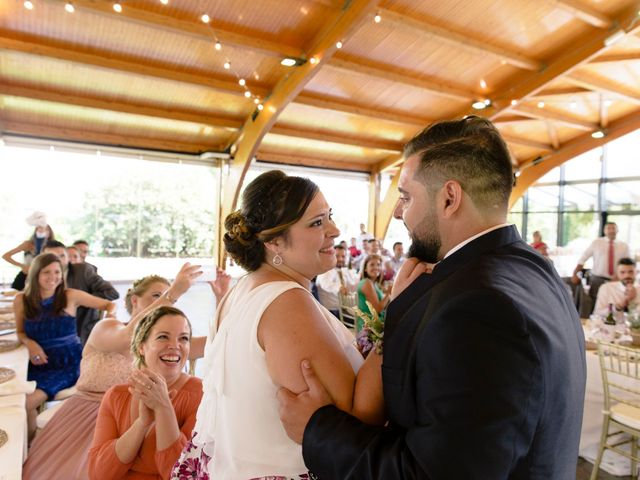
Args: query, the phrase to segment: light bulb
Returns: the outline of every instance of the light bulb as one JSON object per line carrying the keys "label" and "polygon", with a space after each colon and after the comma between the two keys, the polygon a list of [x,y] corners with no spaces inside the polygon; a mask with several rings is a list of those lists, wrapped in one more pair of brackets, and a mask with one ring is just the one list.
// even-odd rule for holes
{"label": "light bulb", "polygon": [[339,40],[336,44],[336,48],[339,49],[341,49],[343,45],[344,44],[340,41]]}
{"label": "light bulb", "polygon": [[33,10],[34,6],[34,5],[30,0],[26,0],[23,5],[24,5],[24,8],[28,10]]}
{"label": "light bulb", "polygon": [[122,7],[120,3],[117,2],[113,4],[113,10],[117,12],[117,13],[121,13],[122,11]]}
{"label": "light bulb", "polygon": [[374,17],[374,22],[376,23],[380,23],[382,19],[381,15],[379,14],[381,13],[376,13],[376,15]]}
{"label": "light bulb", "polygon": [[238,82],[240,86],[245,86],[246,84],[246,83],[245,79],[241,78]]}
{"label": "light bulb", "polygon": [[201,16],[201,21],[204,23],[208,23],[210,22],[210,18],[208,14],[207,15],[206,13]]}
{"label": "light bulb", "polygon": [[510,104],[512,105],[510,106],[514,106],[517,105],[518,101],[516,99],[512,99],[514,100],[511,100]]}
{"label": "light bulb", "polygon": [[70,13],[74,13],[75,11],[75,9],[71,2],[67,2],[64,7],[67,12]]}
{"label": "light bulb", "polygon": [[223,66],[224,68],[224,69],[228,70],[232,67],[231,66],[230,62],[226,61]]}
{"label": "light bulb", "polygon": [[313,65],[315,65],[318,61],[316,57],[311,57],[309,60],[309,62]]}
{"label": "light bulb", "polygon": [[256,105],[260,103],[260,100],[257,96],[254,100],[254,102]]}
{"label": "light bulb", "polygon": [[220,51],[222,47],[221,43],[218,41],[216,41],[215,44],[215,49],[218,51]]}
{"label": "light bulb", "polygon": [[244,93],[244,95],[246,98],[250,98],[252,95],[250,91],[248,90],[247,89]]}
{"label": "light bulb", "polygon": [[262,111],[264,107],[262,104],[258,104],[257,109],[260,111]]}
{"label": "light bulb", "polygon": [[545,102],[541,101],[540,100],[537,104],[537,107],[540,108],[544,108],[545,104]]}

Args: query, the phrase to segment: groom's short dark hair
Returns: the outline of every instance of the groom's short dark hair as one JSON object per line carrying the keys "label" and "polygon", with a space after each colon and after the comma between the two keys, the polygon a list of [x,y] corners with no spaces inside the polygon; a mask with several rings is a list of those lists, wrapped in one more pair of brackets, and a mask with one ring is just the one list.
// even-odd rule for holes
{"label": "groom's short dark hair", "polygon": [[511,192],[513,180],[512,164],[507,146],[494,125],[487,119],[476,116],[469,116],[462,120],[440,122],[430,126],[418,134],[404,146],[404,158],[416,155],[420,155],[420,166],[415,176],[429,188],[438,188],[447,180],[456,180],[477,206],[484,209],[506,209]]}

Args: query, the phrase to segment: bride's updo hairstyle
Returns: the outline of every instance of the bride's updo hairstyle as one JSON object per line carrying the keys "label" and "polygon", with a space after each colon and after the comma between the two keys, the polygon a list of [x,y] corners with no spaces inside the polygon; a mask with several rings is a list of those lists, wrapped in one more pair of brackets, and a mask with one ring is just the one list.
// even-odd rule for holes
{"label": "bride's updo hairstyle", "polygon": [[301,219],[309,205],[319,190],[316,184],[306,178],[290,176],[279,170],[273,170],[261,174],[247,186],[242,195],[242,207],[225,218],[224,244],[227,251],[237,264],[249,271],[256,271],[265,260],[265,243],[282,236],[286,243],[288,230],[291,226]]}

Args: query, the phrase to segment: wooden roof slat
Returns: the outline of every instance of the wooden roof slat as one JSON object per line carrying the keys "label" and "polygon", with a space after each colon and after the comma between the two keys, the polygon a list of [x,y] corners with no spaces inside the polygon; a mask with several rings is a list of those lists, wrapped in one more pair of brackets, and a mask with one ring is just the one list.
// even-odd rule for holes
{"label": "wooden roof slat", "polygon": [[387,150],[400,152],[402,149],[402,143],[373,139],[368,139],[359,137],[339,135],[333,132],[304,128],[298,128],[281,125],[274,125],[268,133],[300,138],[304,138],[341,144],[358,146],[365,148]]}
{"label": "wooden roof slat", "polygon": [[260,161],[294,165],[301,165],[318,168],[325,168],[341,170],[349,170],[365,172],[371,172],[372,165],[355,162],[330,160],[325,158],[319,158],[307,156],[291,155],[274,152],[260,150],[256,155],[256,159]]}
{"label": "wooden roof slat", "polygon": [[[243,91],[235,80],[217,78],[211,75],[182,72],[178,70],[174,66],[166,65],[161,66],[115,55],[111,52],[89,53],[70,45],[55,45],[9,37],[0,33],[0,50],[7,50],[45,57],[117,71],[122,71],[140,75],[207,87],[219,91],[236,94],[241,96]],[[268,91],[265,87],[252,84],[252,92],[261,96],[267,95]]]}
{"label": "wooden roof slat", "polygon": [[605,96],[601,94],[599,100],[600,127],[605,128],[607,127],[609,122],[608,111],[604,97]]}
{"label": "wooden roof slat", "polygon": [[574,14],[579,19],[597,28],[607,28],[611,26],[613,22],[609,17],[584,4],[583,2],[576,0],[556,0],[559,7]]}
{"label": "wooden roof slat", "polygon": [[377,172],[381,173],[391,169],[396,168],[402,164],[403,160],[402,155],[397,155],[389,157],[389,158],[378,163],[376,166]]}
{"label": "wooden roof slat", "polygon": [[519,104],[516,108],[517,113],[537,119],[550,120],[578,129],[590,131],[598,130],[599,126],[598,124],[567,115],[561,112],[551,110],[548,108],[540,108],[524,104]]}
{"label": "wooden roof slat", "polygon": [[640,60],[640,52],[628,52],[624,53],[605,54],[597,57],[590,62],[590,64],[604,63],[615,62],[620,62]]}
{"label": "wooden roof slat", "polygon": [[530,96],[529,98],[549,97],[553,96],[557,96],[578,95],[588,93],[592,93],[592,90],[576,86],[574,87],[551,87],[543,90],[534,95]]}
{"label": "wooden roof slat", "polygon": [[242,119],[219,117],[202,113],[171,108],[167,109],[148,105],[138,104],[131,102],[119,102],[108,99],[90,96],[84,96],[57,90],[27,87],[3,83],[0,83],[0,95],[14,96],[91,108],[174,120],[184,121],[217,127],[222,127],[238,129],[242,124]]}
{"label": "wooden roof slat", "polygon": [[385,22],[391,22],[399,24],[403,27],[407,27],[424,34],[432,36],[448,44],[471,51],[475,53],[489,54],[513,66],[528,70],[538,70],[543,67],[543,63],[534,59],[488,43],[480,40],[471,38],[467,32],[458,32],[448,28],[444,28],[424,20],[418,20],[412,17],[384,8],[379,10]]}
{"label": "wooden roof slat", "polygon": [[552,150],[552,146],[547,143],[534,140],[527,138],[520,137],[509,133],[501,132],[501,135],[506,142],[523,146],[534,148],[540,150],[547,151]]}
{"label": "wooden roof slat", "polygon": [[560,143],[557,130],[553,122],[547,120],[546,124],[550,142],[553,147],[554,151],[558,149],[560,145]]}
{"label": "wooden roof slat", "polygon": [[[141,25],[192,37],[204,41],[214,42],[214,34],[225,45],[248,49],[265,55],[279,57],[301,57],[305,54],[300,48],[275,42],[267,38],[239,34],[235,32],[216,25],[214,30],[211,25],[207,25],[196,19],[189,21],[150,11],[137,8],[127,2],[121,13],[114,12],[111,2],[90,0],[74,0],[73,3],[76,9],[82,9],[106,16],[114,20],[127,21]],[[59,0],[45,0],[51,3],[59,5],[64,3]]]}
{"label": "wooden roof slat", "polygon": [[45,125],[26,122],[4,121],[3,132],[8,133],[53,139],[59,139],[79,142],[122,147],[135,147],[156,150],[178,152],[201,153],[207,151],[220,151],[220,144],[198,144],[194,142],[182,142],[156,138],[135,136],[129,134],[125,136],[103,132],[98,132],[85,129],[80,130],[71,128]]}
{"label": "wooden roof slat", "polygon": [[566,78],[573,83],[582,87],[591,89],[600,92],[615,95],[635,104],[640,104],[640,92],[634,91],[622,85],[607,81],[606,79],[595,77],[585,72],[575,71],[566,77]]}
{"label": "wooden roof slat", "polygon": [[361,60],[348,60],[341,57],[334,57],[329,64],[332,67],[338,68],[352,73],[356,73],[368,76],[380,78],[393,82],[404,84],[426,90],[436,94],[449,97],[458,100],[470,101],[482,95],[473,91],[454,86],[447,82],[433,78],[423,78],[416,76],[410,76],[405,73],[394,71],[391,67],[383,68],[373,65],[369,62]]}

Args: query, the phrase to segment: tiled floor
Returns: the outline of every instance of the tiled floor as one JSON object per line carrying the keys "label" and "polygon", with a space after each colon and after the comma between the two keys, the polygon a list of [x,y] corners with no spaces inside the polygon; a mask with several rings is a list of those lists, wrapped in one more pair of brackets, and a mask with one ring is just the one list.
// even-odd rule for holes
{"label": "tiled floor", "polygon": [[[576,480],[589,480],[592,470],[593,464],[581,458],[578,459],[576,476]],[[600,471],[598,477],[599,480],[626,480],[631,478],[630,476],[626,476],[622,477],[614,476],[601,470]]]}

